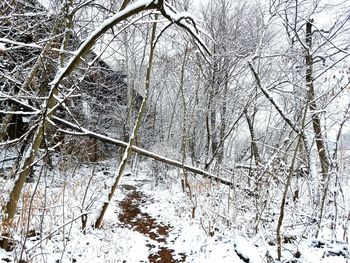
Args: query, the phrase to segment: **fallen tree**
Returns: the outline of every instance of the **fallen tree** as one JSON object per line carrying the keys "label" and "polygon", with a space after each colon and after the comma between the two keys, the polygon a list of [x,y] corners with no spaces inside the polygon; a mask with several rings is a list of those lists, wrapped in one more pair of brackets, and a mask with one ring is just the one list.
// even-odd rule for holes
{"label": "fallen tree", "polygon": [[[184,164],[180,161],[165,157],[158,154],[133,145],[131,148],[132,151],[160,162],[168,164],[203,176],[203,177],[228,186],[234,186],[231,182],[218,177],[214,175],[209,172],[196,167],[190,165]],[[92,138],[114,145],[125,148],[127,147],[128,143],[123,141],[119,140],[97,133],[88,130],[65,120],[57,117],[53,117],[53,121],[73,130],[74,131],[63,130],[65,129],[59,129],[60,132],[67,134],[78,136],[86,136]]]}
{"label": "fallen tree", "polygon": [[[50,119],[51,124],[57,127],[59,132],[76,136],[83,136],[96,139],[100,141],[120,147],[125,148],[127,147],[128,143],[111,137],[88,130],[77,124],[68,121],[63,119],[56,116],[53,116],[51,120]],[[232,187],[233,183],[224,179],[218,177],[207,171],[190,165],[184,164],[180,161],[172,159],[142,148],[134,145],[131,148],[132,151],[146,157],[148,157],[157,161],[177,167],[202,176],[209,179],[222,184]],[[36,108],[16,99],[11,97],[7,97],[7,100],[9,100],[20,105],[23,108],[28,111],[37,111]],[[67,128],[71,130],[68,130],[61,127],[63,127]],[[59,124],[60,126],[56,125]]]}
{"label": "fallen tree", "polygon": [[[121,10],[105,20],[87,37],[73,54],[66,64],[58,68],[52,81],[48,85],[48,91],[44,101],[42,111],[30,112],[35,116],[31,119],[33,121],[30,140],[15,168],[12,175],[14,177],[12,189],[10,191],[8,200],[6,200],[6,204],[2,206],[3,216],[0,223],[7,228],[4,232],[5,235],[10,237],[18,203],[26,180],[30,174],[40,148],[45,139],[48,123],[51,123],[55,112],[58,107],[65,102],[58,99],[63,87],[62,83],[79,65],[83,61],[85,56],[89,53],[99,38],[109,30],[123,21],[149,10],[162,14],[162,16],[169,20],[170,24],[175,24],[184,29],[193,37],[200,51],[200,52],[210,54],[209,49],[205,46],[204,42],[201,38],[193,18],[189,16],[186,12],[182,13],[177,12],[173,7],[163,0],[139,0],[123,7],[130,1],[125,1]],[[0,243],[0,247],[6,250],[10,249],[8,239]],[[9,110],[1,112],[4,114],[21,114],[21,112]],[[67,98],[71,94],[68,92]],[[5,94],[4,98],[8,97]],[[1,143],[6,145],[7,143]]]}

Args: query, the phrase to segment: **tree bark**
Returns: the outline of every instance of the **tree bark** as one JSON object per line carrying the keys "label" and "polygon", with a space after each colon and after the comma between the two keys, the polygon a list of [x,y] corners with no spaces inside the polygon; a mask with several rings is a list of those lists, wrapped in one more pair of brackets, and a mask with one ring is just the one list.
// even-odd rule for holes
{"label": "tree bark", "polygon": [[[247,109],[245,109],[244,113],[246,117],[247,122],[251,137],[251,146],[252,156],[254,156],[255,161],[257,168],[261,163],[261,158],[260,160],[259,150],[256,141],[256,137],[254,129],[253,124],[254,116],[253,118],[253,121],[248,114]],[[253,113],[253,116],[256,114],[254,113]]]}
{"label": "tree bark", "polygon": [[132,153],[132,146],[135,144],[138,132],[141,125],[143,116],[146,109],[146,106],[149,94],[151,78],[155,46],[156,31],[156,27],[157,23],[153,23],[152,32],[150,46],[150,50],[149,61],[146,74],[145,81],[145,94],[142,101],[141,106],[139,110],[137,118],[135,122],[133,131],[131,135],[123,156],[121,161],[118,167],[115,180],[109,192],[107,201],[103,205],[100,213],[95,223],[95,228],[101,228],[102,226],[104,216],[111,201],[122,177],[125,168],[127,164],[127,162],[130,157]]}
{"label": "tree bark", "polygon": [[308,90],[308,95],[309,107],[311,112],[312,124],[315,136],[316,144],[317,149],[321,165],[322,178],[325,182],[329,169],[329,160],[326,152],[325,143],[323,138],[320,118],[317,112],[317,105],[315,99],[315,92],[314,87],[312,66],[313,62],[313,58],[311,53],[312,41],[312,24],[309,20],[306,25],[306,44],[308,48],[306,51],[305,61],[306,59],[306,83]]}
{"label": "tree bark", "polygon": [[[65,67],[58,71],[56,76],[53,81],[49,84],[51,86],[49,95],[46,101],[46,106],[44,111],[38,119],[38,123],[31,146],[28,149],[24,158],[17,171],[19,172],[15,185],[11,191],[9,200],[4,207],[4,216],[2,221],[3,225],[10,227],[13,221],[18,202],[25,180],[29,174],[32,165],[38,152],[44,137],[47,124],[52,118],[53,113],[58,104],[54,94],[58,94],[60,84],[64,78],[68,76],[81,63],[82,59],[91,49],[100,36],[101,36],[108,30],[114,26],[130,17],[146,10],[154,9],[160,11],[164,17],[174,22],[179,26],[183,28],[191,34],[197,42],[197,44],[201,49],[210,54],[210,53],[198,35],[193,23],[187,23],[182,17],[178,18],[176,12],[171,8],[166,8],[165,6],[164,0],[150,1],[140,1],[127,5],[126,8],[117,13],[108,19],[83,42],[73,56],[68,62]],[[126,152],[131,152],[133,143],[129,142],[128,147]],[[8,248],[8,242],[5,241],[1,244],[2,248]],[[135,128],[137,132],[138,127]]]}

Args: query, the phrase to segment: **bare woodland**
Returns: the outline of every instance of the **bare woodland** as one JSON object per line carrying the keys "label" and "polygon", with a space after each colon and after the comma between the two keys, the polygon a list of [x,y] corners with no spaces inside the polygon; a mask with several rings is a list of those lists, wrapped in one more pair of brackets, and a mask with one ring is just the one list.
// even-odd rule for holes
{"label": "bare woodland", "polygon": [[[40,262],[40,251],[55,235],[65,248],[69,246],[69,229],[78,228],[82,236],[109,230],[104,220],[109,206],[113,204],[125,177],[136,176],[144,168],[155,192],[162,185],[168,187],[178,182],[187,200],[181,215],[196,220],[208,238],[215,238],[228,231],[253,239],[262,239],[255,246],[265,249],[260,261],[254,261],[248,254],[242,255],[236,243],[235,250],[243,262],[307,262],[298,246],[305,239],[325,249],[326,255],[348,262],[348,230],[350,218],[349,182],[350,130],[350,3],[346,1],[297,0],[255,1],[214,0],[201,3],[196,1],[138,0],[131,1],[95,0],[3,0],[0,5],[0,247],[14,262]],[[189,255],[183,253],[180,260],[160,262],[185,262]],[[133,192],[141,198],[136,186]]]}

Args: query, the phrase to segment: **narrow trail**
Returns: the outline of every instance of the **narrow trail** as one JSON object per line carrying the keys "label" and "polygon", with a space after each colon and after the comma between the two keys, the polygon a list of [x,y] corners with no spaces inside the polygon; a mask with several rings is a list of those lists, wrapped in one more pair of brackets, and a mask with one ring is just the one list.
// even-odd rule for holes
{"label": "narrow trail", "polygon": [[[148,258],[150,263],[174,263],[185,262],[186,255],[181,253],[176,254],[174,250],[167,247],[167,238],[169,233],[172,229],[172,226],[168,224],[163,224],[157,221],[148,214],[141,211],[140,206],[151,199],[143,193],[137,190],[136,186],[128,185],[121,185],[127,191],[127,195],[120,204],[122,211],[119,216],[119,220],[124,226],[134,230],[144,235],[154,241],[158,242],[158,248],[157,252],[150,254]],[[152,244],[148,244],[149,250],[157,248]]]}

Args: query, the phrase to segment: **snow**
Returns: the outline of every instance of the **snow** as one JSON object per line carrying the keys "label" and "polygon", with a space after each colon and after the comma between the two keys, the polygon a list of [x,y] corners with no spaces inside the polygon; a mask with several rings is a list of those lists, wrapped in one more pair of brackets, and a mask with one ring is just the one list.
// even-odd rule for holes
{"label": "snow", "polygon": [[[187,193],[183,193],[178,171],[174,170],[164,170],[161,166],[157,181],[149,162],[141,163],[135,171],[128,166],[127,170],[132,174],[122,178],[121,184],[106,213],[102,229],[93,229],[91,226],[96,218],[96,210],[106,198],[106,187],[113,179],[113,172],[118,164],[113,160],[107,160],[97,165],[94,175],[86,165],[80,165],[73,175],[72,171],[68,170],[64,172],[65,176],[57,171],[47,178],[51,186],[46,189],[46,183],[41,181],[37,195],[41,196],[46,191],[46,214],[43,218],[43,235],[28,238],[24,256],[34,262],[44,262],[53,263],[60,259],[64,262],[149,262],[148,258],[150,254],[156,253],[161,246],[165,246],[174,251],[173,258],[181,259],[181,253],[186,255],[186,262],[197,263],[208,263],[227,262],[244,263],[242,258],[249,259],[250,263],[266,262],[266,253],[276,258],[275,246],[266,242],[271,234],[268,228],[261,231],[259,235],[246,235],[249,231],[244,227],[250,216],[248,211],[246,215],[242,214],[236,218],[237,223],[228,228],[221,224],[217,224],[210,218],[214,231],[212,236],[207,235],[208,222],[205,213],[211,210],[217,211],[214,204],[210,204],[206,198],[208,189],[203,192],[202,187],[194,188],[198,194],[195,218],[191,218],[192,204]],[[293,228],[284,234],[298,237],[296,243],[284,244],[285,249],[283,260],[294,259],[293,255],[297,250],[301,254],[299,261],[305,263],[345,263],[347,259],[343,256],[333,256],[340,251],[347,253],[347,244],[340,240],[335,242],[330,239],[333,234],[323,230],[320,241],[326,244],[322,247],[317,247],[317,240],[301,238],[299,228]],[[158,224],[170,225],[171,229],[164,244],[158,242],[128,226],[122,224],[118,217],[122,212],[120,204],[126,197],[129,192],[122,185],[132,186],[143,194],[144,198],[140,204],[141,212],[146,214],[155,219]],[[8,252],[0,249],[0,259],[15,263],[19,250]],[[85,235],[81,230],[80,216],[83,210],[88,212],[88,221]],[[211,195],[220,194],[226,188],[216,188],[209,191]],[[86,190],[86,198],[84,204],[80,203]],[[36,211],[33,216],[34,221],[38,220]],[[246,204],[242,202],[235,205],[238,207]],[[40,227],[40,224],[33,222],[33,226]],[[88,181],[91,176],[91,184],[88,188]],[[19,241],[21,237],[16,234],[15,238]],[[63,208],[66,216],[62,218]],[[40,207],[40,200],[35,206]],[[28,184],[26,191],[32,187]],[[192,182],[204,183],[196,180]],[[65,190],[61,192],[64,184]]]}
{"label": "snow", "polygon": [[0,52],[4,52],[6,49],[5,43],[0,42]]}
{"label": "snow", "polygon": [[0,51],[4,51],[6,50],[5,43],[16,45],[18,46],[29,47],[35,48],[42,49],[42,46],[38,45],[34,43],[32,43],[28,44],[4,38],[0,38]]}
{"label": "snow", "polygon": [[[196,40],[199,48],[203,55],[208,54],[210,54],[210,49],[206,46],[205,42],[198,33],[198,28],[194,26],[191,26],[186,20],[181,18],[187,18],[192,20],[193,21],[197,21],[187,12],[183,12],[177,13],[175,12],[170,8],[166,5],[164,7],[164,11],[167,15],[171,17],[172,20],[177,22],[180,25],[187,29]],[[205,56],[204,56],[207,61],[210,61],[208,60],[210,59]]]}
{"label": "snow", "polygon": [[[145,246],[146,238],[140,234],[128,229],[122,228],[117,228],[109,233],[106,231],[97,231],[93,234],[89,233],[83,237],[78,233],[72,233],[64,256],[64,262],[71,262],[74,258],[78,262],[97,262],[101,263],[108,262],[108,260],[112,260],[115,262],[123,262],[125,259],[128,262],[140,262],[147,259],[148,253],[147,247]],[[58,247],[56,243],[51,243],[51,245],[45,246],[44,255],[46,256],[34,258],[34,262],[41,262],[54,263],[62,257],[63,246]]]}
{"label": "snow", "polygon": [[[95,164],[96,172],[81,163],[76,167],[75,156],[69,156],[63,165],[47,172],[45,178],[40,181],[33,206],[29,230],[40,230],[40,234],[27,238],[23,257],[34,262],[132,262],[148,262],[149,255],[157,252],[162,245],[174,251],[174,258],[181,259],[181,253],[186,255],[186,262],[243,262],[243,259],[252,263],[265,262],[267,253],[276,259],[275,228],[278,216],[278,205],[283,173],[278,184],[274,182],[275,178],[267,177],[263,190],[259,193],[252,186],[246,184],[248,176],[237,168],[235,172],[235,189],[220,185],[208,185],[199,175],[213,176],[207,172],[191,166],[185,166],[198,173],[197,178],[190,177],[193,193],[183,192],[180,181],[181,174],[174,167],[170,171],[161,166],[157,175],[147,160],[136,169],[129,168],[131,176],[125,176],[114,198],[109,202],[109,206],[105,215],[102,229],[94,229],[92,226],[98,215],[98,209],[107,199],[108,189],[114,181],[113,172],[105,172],[118,170],[118,163],[114,160],[108,160]],[[314,205],[308,196],[318,191],[316,187],[320,185],[317,168],[316,151],[311,143],[313,139],[306,131],[311,155],[311,173],[308,179],[292,179],[291,190],[298,189],[306,198],[296,203],[288,200],[283,231],[284,237],[290,237],[290,241],[283,243],[283,262],[321,263],[348,262],[349,192],[349,182],[344,179],[346,172],[339,177],[339,183],[344,187],[342,195],[337,201],[335,195],[329,198],[318,239],[312,239],[316,228],[314,222],[317,212],[313,211]],[[127,197],[128,191],[122,188],[123,184],[134,187],[144,195],[140,208],[141,212],[151,216],[158,224],[169,225],[171,229],[162,244],[120,221],[118,216],[122,213],[120,204]],[[16,227],[13,231],[17,246],[13,252],[7,252],[0,249],[0,261],[17,262],[26,229],[25,219],[29,212],[28,200],[32,195],[33,184],[27,183],[18,207],[21,214],[16,217]],[[60,69],[51,85],[56,85],[72,68],[80,54],[107,28],[116,22],[119,18],[132,10],[155,2],[148,0],[135,2],[100,25],[84,42],[64,68]],[[0,201],[3,203],[16,178],[8,178],[11,167],[5,159],[16,156],[1,149],[0,154],[2,172],[6,176],[0,176]],[[333,118],[332,123],[345,118],[334,108],[344,109],[348,104],[350,94],[346,93],[325,109],[321,108],[318,113],[340,115]],[[186,19],[194,19],[187,13],[177,13],[166,7],[165,11],[173,20],[184,26],[202,43],[197,31]],[[71,129],[127,147],[127,143],[104,136],[70,124]],[[284,107],[280,106],[278,99],[264,85],[260,88],[272,102],[276,110],[286,117]],[[179,166],[183,163],[137,147],[132,147],[138,152]],[[6,52],[6,44],[42,48],[34,44],[25,44],[0,38],[0,52]],[[81,229],[81,216],[87,214],[87,228],[85,234]],[[267,163],[261,178],[267,173],[275,160],[274,156]],[[261,219],[255,231],[253,223],[258,215]],[[83,104],[82,111],[87,114],[90,110],[87,104]],[[335,213],[341,222],[335,222],[332,217]],[[333,203],[337,203],[336,212],[331,211]],[[26,157],[34,152],[29,146]],[[349,123],[343,129],[349,134]],[[163,153],[167,150],[159,147],[157,151]],[[294,121],[285,117],[294,128]],[[195,206],[195,215],[192,219],[192,210]],[[287,163],[279,162],[284,168]],[[329,195],[334,194],[330,188]],[[168,156],[176,156],[176,152]],[[286,137],[285,142],[291,139]],[[258,194],[263,197],[256,198]],[[34,165],[33,169],[39,169]],[[87,182],[91,179],[91,185]]]}
{"label": "snow", "polygon": [[38,0],[39,3],[44,6],[46,10],[50,10],[51,6],[50,0]]}
{"label": "snow", "polygon": [[262,260],[259,255],[255,246],[254,246],[244,238],[242,236],[238,236],[235,240],[235,250],[238,254],[242,255],[245,259],[249,259],[249,262],[254,263],[258,263],[262,261]]}
{"label": "snow", "polygon": [[194,20],[192,16],[193,15],[188,12],[177,12],[179,13],[175,13],[171,15],[173,20],[178,22],[183,19],[189,19]]}
{"label": "snow", "polygon": [[[152,4],[157,4],[157,1],[151,0],[138,0],[138,1],[131,3],[124,9],[107,19],[103,22],[89,35],[75,52],[68,62],[65,67],[58,71],[55,78],[49,85],[56,86],[62,79],[74,69],[77,65],[79,58],[92,48],[90,45],[95,43],[99,37],[103,35],[106,31],[114,25],[118,23],[121,18],[125,16],[128,17],[131,12],[138,9],[142,7],[146,8]],[[190,14],[186,12],[177,13],[172,10],[166,5],[164,5],[164,11],[171,19],[187,29],[196,40],[200,49],[204,49],[205,52],[202,51],[203,55],[206,51],[206,53],[210,54],[209,48],[205,45],[205,41],[200,37],[198,33],[198,29],[193,27],[191,24],[186,22],[186,19],[181,18],[190,18],[193,22],[194,20]]]}
{"label": "snow", "polygon": [[126,8],[107,19],[88,36],[76,51],[74,56],[72,56],[66,66],[57,73],[55,79],[49,84],[53,86],[57,85],[57,84],[75,67],[80,56],[85,54],[83,54],[84,49],[86,52],[87,47],[95,42],[99,36],[100,36],[104,33],[115,24],[124,16],[128,14],[132,11],[138,9],[142,7],[146,7],[154,2],[153,0],[140,0],[133,3],[129,4]]}

